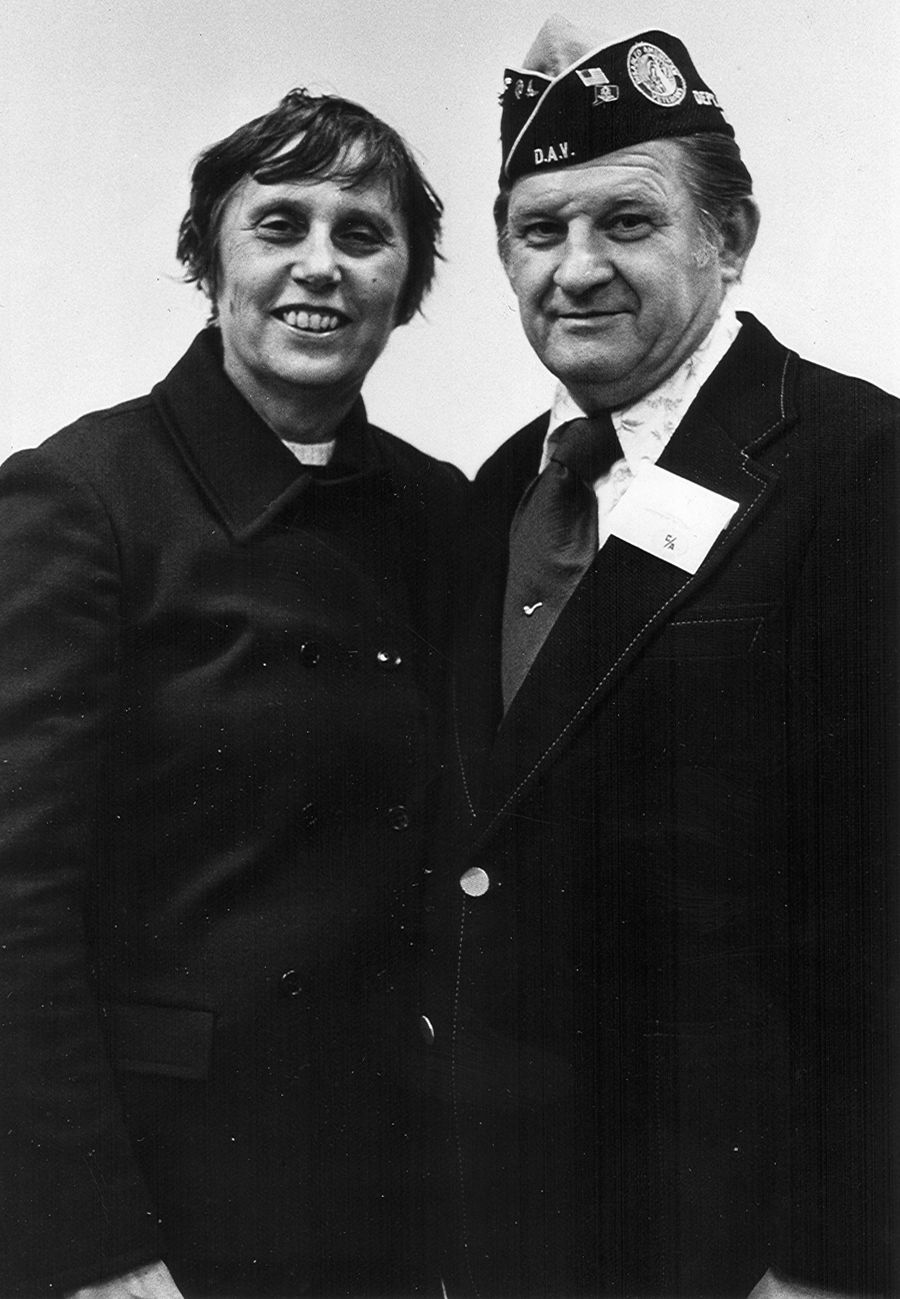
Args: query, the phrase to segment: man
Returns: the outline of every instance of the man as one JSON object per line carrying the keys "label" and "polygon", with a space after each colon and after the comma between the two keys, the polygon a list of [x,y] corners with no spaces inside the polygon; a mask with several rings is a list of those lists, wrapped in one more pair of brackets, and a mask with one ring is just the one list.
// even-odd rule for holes
{"label": "man", "polygon": [[886,889],[894,803],[893,467],[900,404],[880,391],[802,360],[727,300],[753,246],[759,214],[732,130],[680,41],[656,30],[602,48],[551,19],[520,69],[508,70],[503,101],[503,167],[496,209],[500,249],[530,344],[559,382],[553,408],[506,443],[479,472],[457,682],[447,863],[430,874],[435,982],[424,998],[422,1028],[431,1060],[451,1086],[452,1239],[442,1266],[449,1295],[745,1296],[887,1292],[889,1277]]}

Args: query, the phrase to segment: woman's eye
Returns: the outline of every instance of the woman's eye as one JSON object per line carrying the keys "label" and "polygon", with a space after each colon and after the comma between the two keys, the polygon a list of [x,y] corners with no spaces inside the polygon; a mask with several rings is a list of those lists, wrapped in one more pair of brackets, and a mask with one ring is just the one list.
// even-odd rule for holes
{"label": "woman's eye", "polygon": [[272,215],[258,223],[257,230],[263,237],[271,239],[283,239],[294,237],[297,232],[296,224],[290,218]]}
{"label": "woman's eye", "polygon": [[367,225],[348,227],[338,233],[338,240],[351,249],[362,251],[374,250],[384,244],[384,239],[380,231]]}

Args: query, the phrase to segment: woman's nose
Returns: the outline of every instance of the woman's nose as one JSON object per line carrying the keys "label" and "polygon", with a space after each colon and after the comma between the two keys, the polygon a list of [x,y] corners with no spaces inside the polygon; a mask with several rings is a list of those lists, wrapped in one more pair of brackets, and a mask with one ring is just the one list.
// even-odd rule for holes
{"label": "woman's nose", "polygon": [[334,246],[329,233],[325,231],[317,231],[313,229],[309,231],[303,240],[292,262],[291,273],[294,280],[316,287],[325,287],[338,281],[340,277],[340,270]]}
{"label": "woman's nose", "polygon": [[609,282],[615,274],[604,244],[597,240],[567,240],[554,274],[554,280],[558,287],[570,295],[578,296]]}

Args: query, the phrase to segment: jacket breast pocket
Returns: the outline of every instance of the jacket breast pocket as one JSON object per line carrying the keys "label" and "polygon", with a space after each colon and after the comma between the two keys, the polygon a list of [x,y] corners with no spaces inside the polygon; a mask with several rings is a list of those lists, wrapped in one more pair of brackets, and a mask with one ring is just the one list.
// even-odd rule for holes
{"label": "jacket breast pocket", "polygon": [[119,1003],[108,1006],[104,1017],[110,1056],[115,1069],[127,1072],[196,1080],[203,1080],[209,1076],[215,1023],[214,1012],[182,1007]]}
{"label": "jacket breast pocket", "polygon": [[708,660],[741,658],[762,651],[765,643],[766,606],[758,606],[753,609],[745,607],[734,610],[694,610],[675,617],[646,647],[647,658],[669,660]]}

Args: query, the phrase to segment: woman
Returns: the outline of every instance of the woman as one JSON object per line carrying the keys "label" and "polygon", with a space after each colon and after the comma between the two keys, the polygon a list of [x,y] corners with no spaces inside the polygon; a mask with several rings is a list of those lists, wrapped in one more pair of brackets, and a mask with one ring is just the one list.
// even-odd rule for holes
{"label": "woman", "polygon": [[210,297],[213,322],[150,395],[86,417],[34,450],[11,457],[0,474],[0,549],[5,577],[0,626],[0,878],[2,890],[3,1231],[0,1294],[104,1296],[375,1294],[403,1291],[403,1214],[398,1192],[406,1132],[392,1082],[402,1071],[401,987],[407,948],[405,910],[417,890],[432,775],[433,707],[439,691],[450,541],[462,476],[368,424],[359,389],[395,326],[411,319],[433,277],[441,207],[397,133],[356,105],[298,91],[200,156],[177,248],[188,274]]}

